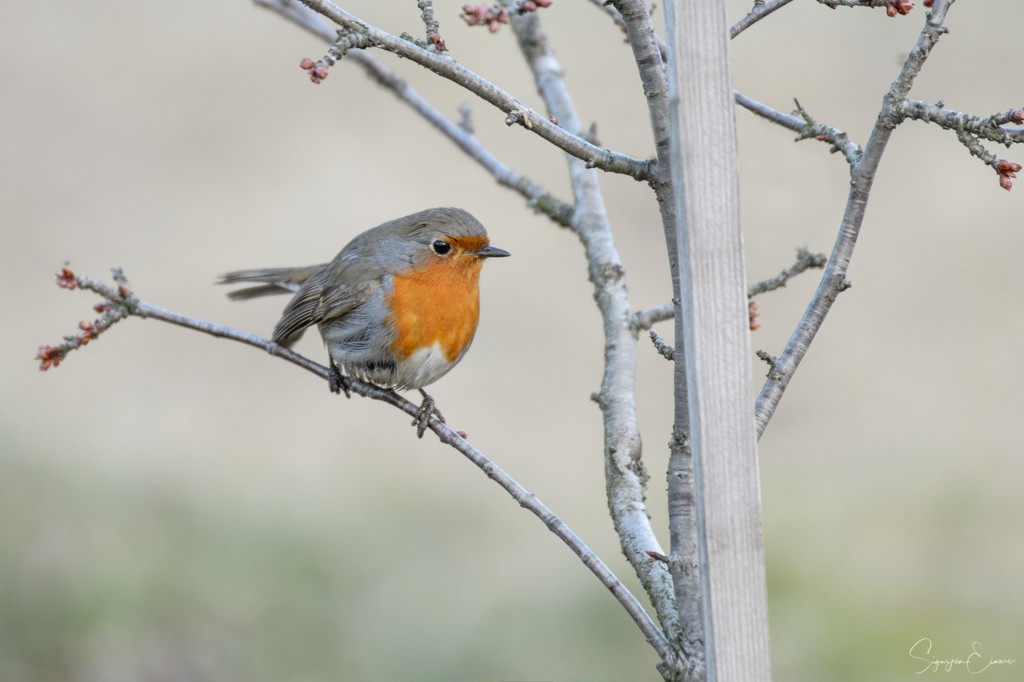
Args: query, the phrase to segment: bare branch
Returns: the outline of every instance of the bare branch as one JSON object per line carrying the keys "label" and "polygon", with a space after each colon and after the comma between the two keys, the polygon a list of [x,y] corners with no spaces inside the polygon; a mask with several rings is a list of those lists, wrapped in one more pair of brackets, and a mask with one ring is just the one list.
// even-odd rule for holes
{"label": "bare branch", "polygon": [[1016,173],[1022,170],[1021,164],[1002,159],[987,150],[975,136],[965,132],[957,132],[957,137],[970,154],[978,158],[996,171],[999,177],[1000,186],[1009,191],[1012,187],[1012,179],[1017,178]]}
{"label": "bare branch", "polygon": [[730,31],[730,37],[735,38],[746,29],[780,8],[792,2],[792,0],[755,0],[753,7],[744,17],[731,26]]}
{"label": "bare branch", "polygon": [[[780,112],[737,91],[735,97],[736,103],[757,115],[800,134],[796,140],[812,138],[831,143],[833,152],[841,152],[850,164],[855,162],[861,152],[859,146],[850,139],[846,133],[836,128]],[[590,0],[592,4],[602,9],[627,36],[628,44],[637,39],[656,47],[661,57],[661,62],[656,68],[663,69],[666,58],[666,44],[652,29],[645,28],[650,25],[650,17],[642,12],[631,11],[636,17],[632,32],[616,3],[602,0]],[[749,26],[793,0],[770,0],[766,2],[757,2],[749,14],[732,27],[731,34],[734,38]],[[660,78],[652,71],[656,66],[646,57],[647,48],[634,49],[634,56],[641,69],[641,77],[644,81],[645,92],[657,94],[664,91],[656,89]],[[656,127],[655,134],[657,144],[658,136]]]}
{"label": "bare branch", "polygon": [[333,66],[353,49],[363,49],[374,46],[372,40],[365,34],[353,31],[337,31],[337,37],[325,55],[316,61],[306,58],[301,60],[300,67],[308,72],[311,82],[318,84],[329,76],[329,68]]}
{"label": "bare branch", "polygon": [[[534,494],[523,487],[496,464],[468,442],[464,436],[433,416],[427,426],[440,440],[465,456],[508,493],[518,504],[532,513],[573,551],[620,603],[657,650],[671,653],[667,641],[641,604],[591,549],[556,515]],[[291,350],[259,336],[223,325],[186,316],[139,300],[131,290],[119,269],[114,269],[115,288],[91,278],[77,276],[66,265],[58,275],[58,285],[67,289],[79,288],[95,292],[104,298],[107,310],[118,311],[119,319],[129,316],[158,320],[218,337],[240,342],[258,348],[315,374],[329,382],[331,370]],[[350,378],[348,387],[352,393],[390,404],[412,417],[418,417],[421,408],[392,391],[369,383]],[[45,369],[59,365],[58,360],[40,368]]]}
{"label": "bare branch", "polygon": [[816,122],[799,103],[795,100],[797,111],[806,124],[799,130],[796,140],[813,139],[830,143],[832,153],[841,152],[851,166],[860,159],[861,149],[849,137],[847,133],[830,126]]}
{"label": "bare branch", "polygon": [[[591,4],[597,7],[607,14],[626,36],[626,43],[631,43],[630,32],[620,11],[613,3],[606,0],[590,0]],[[660,54],[663,66],[667,61],[667,46],[664,40],[658,35],[652,31],[651,39],[657,47]]]}
{"label": "bare branch", "polygon": [[[850,164],[855,162],[860,153],[860,148],[843,131],[811,120],[780,112],[737,91],[735,97],[736,103],[757,115],[800,134],[796,140],[812,138],[831,143],[833,152],[841,152]],[[634,12],[636,18],[632,35],[626,21],[618,7],[618,3],[601,0],[591,0],[592,4],[602,9],[627,36],[627,43],[637,39],[648,41],[657,48],[663,62],[657,67],[663,69],[666,56],[666,44],[652,29],[648,30],[650,16]],[[752,11],[732,27],[730,36],[735,37],[744,30],[769,14],[791,2],[792,0],[756,1]],[[646,89],[657,85],[659,78],[650,71],[655,66],[644,56],[645,48],[634,49],[634,56],[641,65],[641,76],[645,84],[645,91],[657,93],[662,91]]]}
{"label": "bare branch", "polygon": [[506,114],[506,123],[521,125],[562,150],[586,162],[588,166],[627,175],[639,180],[646,180],[650,177],[652,161],[640,160],[621,153],[595,146],[578,135],[569,133],[497,86],[449,58],[426,49],[365,22],[327,0],[301,0],[303,4],[349,31],[365,35],[373,45],[408,59],[457,84],[498,108]]}
{"label": "bare branch", "polygon": [[[572,225],[585,243],[593,243],[597,249],[602,247],[600,240],[590,236],[586,225],[591,218],[584,212],[579,220],[573,221],[573,207],[556,200],[533,183],[513,175],[478,143],[469,131],[467,108],[463,107],[461,124],[452,123],[427,104],[412,88],[370,55],[363,52],[353,52],[348,56],[362,65],[368,73],[410,105],[491,172],[501,182],[513,187],[529,198],[532,204],[550,215],[562,224]],[[672,662],[675,655],[665,638],[645,613],[646,624],[631,612],[643,632],[665,661]],[[578,129],[578,123],[570,105],[551,94],[552,88],[548,87],[549,106],[570,129]],[[324,30],[322,22],[309,22],[304,14],[282,13],[289,18],[296,21],[322,38],[330,39],[331,34]],[[648,525],[648,542],[643,543],[644,548],[655,551],[660,549],[641,506],[638,514]],[[630,451],[624,440],[609,447],[618,448],[628,465]],[[581,162],[573,161],[577,173],[582,176],[593,176],[594,171],[587,169]],[[596,269],[607,267],[610,271],[615,269],[602,260]],[[642,506],[643,494],[642,485],[638,498]],[[586,205],[590,206],[594,200],[587,198]],[[628,439],[628,433],[623,433],[621,437]],[[644,562],[650,567],[651,563],[648,559]],[[615,347],[623,348],[621,343]],[[581,190],[586,195],[590,192]],[[671,588],[666,592],[671,595]]]}
{"label": "bare branch", "polygon": [[881,111],[861,156],[852,168],[850,188],[845,213],[830,257],[816,291],[784,350],[776,361],[775,370],[763,387],[754,407],[758,438],[762,435],[795,372],[838,295],[851,285],[846,275],[864,219],[868,200],[877,169],[893,130],[902,118],[899,110],[929,54],[946,30],[944,23],[946,14],[953,0],[935,0],[916,43],[884,98]]}
{"label": "bare branch", "polygon": [[625,42],[628,42],[628,37],[626,29],[620,13],[615,7],[603,0],[589,0],[590,4],[603,12],[612,19],[615,24],[619,27],[625,37]]}
{"label": "bare branch", "polygon": [[[680,628],[671,577],[664,565],[651,560],[648,551],[663,553],[651,526],[645,503],[645,488],[648,477],[641,458],[642,445],[637,423],[635,397],[637,338],[628,323],[630,309],[623,268],[614,240],[596,172],[570,156],[568,162],[576,206],[572,227],[583,244],[597,303],[602,317],[605,337],[604,354],[605,364],[601,390],[594,398],[602,410],[605,434],[605,468],[609,509],[624,552],[648,594],[669,639],[652,640],[652,635],[644,631],[669,671],[680,670],[678,655],[669,641],[675,639]],[[569,131],[580,132],[582,127],[565,85],[560,66],[549,48],[536,15],[513,18],[512,26],[547,108]]]}
{"label": "bare branch", "polygon": [[1012,144],[1024,142],[1024,128],[1005,128],[1006,123],[1020,124],[1024,123],[1024,109],[1011,109],[986,117],[976,116],[944,108],[943,103],[933,104],[916,100],[903,100],[899,105],[896,112],[902,120],[909,119],[926,121],[955,132],[959,140],[972,155],[980,159],[995,170],[999,177],[1000,186],[1007,190],[1012,189],[1012,180],[1021,169],[1021,164],[1003,159],[988,151],[981,142],[982,139],[1002,144],[1009,148]]}
{"label": "bare branch", "polygon": [[[906,15],[914,8],[914,0],[816,0],[821,4],[834,9],[841,7],[850,7],[885,8],[888,16],[893,17],[899,15]],[[925,6],[931,5],[931,0],[925,0]]]}
{"label": "bare branch", "polygon": [[737,103],[753,113],[781,126],[793,131],[798,132],[802,131],[807,125],[807,121],[791,114],[783,113],[757,101],[741,93],[735,92],[735,99]]}
{"label": "bare branch", "polygon": [[273,12],[285,18],[315,35],[324,39],[328,42],[333,42],[337,33],[336,28],[322,17],[303,5],[287,0],[253,0],[255,5]]}
{"label": "bare branch", "polygon": [[796,102],[799,115],[785,114],[740,93],[736,92],[734,96],[737,103],[753,113],[781,126],[798,133],[796,140],[813,139],[830,143],[832,153],[841,152],[851,166],[859,160],[861,153],[860,147],[850,139],[847,133],[831,126],[818,123]]}
{"label": "bare branch", "polygon": [[506,25],[511,21],[508,11],[499,5],[491,5],[486,3],[464,4],[460,16],[468,26],[486,26],[491,33],[497,33],[502,25]]}
{"label": "bare branch", "polygon": [[986,117],[972,115],[944,108],[943,103],[934,104],[918,100],[905,100],[900,103],[896,110],[902,118],[923,121],[936,124],[947,130],[969,133],[975,137],[998,143],[1009,147],[1013,144],[1024,142],[1024,128],[1005,128],[1006,123],[1024,124],[1024,109],[1011,109]]}
{"label": "bare branch", "polygon": [[463,111],[460,122],[454,122],[445,117],[403,79],[367,52],[352,53],[349,57],[357,62],[381,85],[390,90],[446,136],[459,148],[488,171],[500,184],[515,191],[525,198],[532,209],[547,216],[560,225],[570,227],[573,206],[555,197],[546,189],[534,181],[513,171],[491,152],[463,125],[467,115]]}
{"label": "bare branch", "polygon": [[432,0],[417,0],[417,4],[421,12],[421,17],[425,26],[428,49],[432,48],[438,52],[445,52],[446,48],[445,41],[441,37],[439,31],[439,24],[435,17]]}
{"label": "bare branch", "polygon": [[478,3],[463,4],[460,16],[469,26],[486,26],[491,33],[495,33],[499,30],[501,25],[509,24],[511,15],[516,14],[520,15],[535,11],[539,8],[549,7],[554,0],[504,0],[503,5],[499,4]]}
{"label": "bare branch", "polygon": [[[573,207],[552,195],[548,190],[532,180],[513,171],[478,141],[467,122],[469,117],[467,104],[460,108],[460,121],[454,124],[404,80],[372,55],[362,49],[348,53],[348,59],[358,64],[379,84],[388,89],[446,136],[458,147],[483,167],[502,185],[515,191],[525,198],[532,209],[547,216],[560,225],[568,226],[572,215]],[[257,4],[281,15],[327,42],[334,41],[337,31],[319,15],[303,6],[278,0],[256,0]]]}
{"label": "bare branch", "polygon": [[631,322],[632,328],[637,332],[649,329],[656,323],[673,319],[675,315],[675,304],[666,304],[644,311],[640,311],[633,314]]}
{"label": "bare branch", "polygon": [[769,371],[768,376],[771,378],[777,378],[778,371],[776,366],[777,364],[777,358],[763,350],[757,350],[755,354],[760,359],[769,365]]}
{"label": "bare branch", "polygon": [[56,285],[67,290],[82,289],[92,291],[111,301],[116,301],[117,305],[106,303],[95,304],[94,309],[101,316],[92,322],[85,320],[78,323],[79,333],[65,335],[62,342],[56,346],[45,344],[39,346],[36,356],[41,371],[58,367],[70,351],[80,349],[99,336],[113,325],[129,316],[132,309],[137,303],[120,269],[113,269],[113,278],[117,286],[113,287],[89,278],[76,276],[66,262],[57,276]]}
{"label": "bare branch", "polygon": [[785,286],[788,280],[812,268],[820,269],[825,267],[827,260],[826,256],[820,253],[814,254],[802,248],[797,250],[797,260],[792,266],[784,270],[776,277],[758,282],[748,287],[747,297],[750,298]]}
{"label": "bare branch", "polygon": [[[671,547],[669,569],[675,594],[680,629],[674,640],[685,657],[686,671],[699,677],[705,664],[704,639],[705,614],[701,587],[696,517],[696,493],[692,451],[689,446],[690,424],[685,337],[681,316],[675,320],[676,361],[673,370],[675,404],[673,436],[670,441],[669,462],[667,474],[669,525]],[[622,16],[647,102],[658,162],[651,183],[657,197],[669,258],[674,300],[680,300],[682,295],[676,227],[678,219],[673,186],[682,179],[673,177],[672,151],[670,137],[670,111],[668,75],[665,68],[663,45],[657,38],[645,0],[611,0]]]}

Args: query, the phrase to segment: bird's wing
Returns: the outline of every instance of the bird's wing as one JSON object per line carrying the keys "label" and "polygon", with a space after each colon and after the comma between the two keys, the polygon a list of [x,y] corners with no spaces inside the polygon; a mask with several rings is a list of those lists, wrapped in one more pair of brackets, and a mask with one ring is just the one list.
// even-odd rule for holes
{"label": "bird's wing", "polygon": [[371,297],[380,287],[384,272],[381,267],[365,259],[342,260],[338,259],[322,270],[311,276],[288,304],[274,330],[273,340],[282,345],[291,346],[307,327],[344,316]]}

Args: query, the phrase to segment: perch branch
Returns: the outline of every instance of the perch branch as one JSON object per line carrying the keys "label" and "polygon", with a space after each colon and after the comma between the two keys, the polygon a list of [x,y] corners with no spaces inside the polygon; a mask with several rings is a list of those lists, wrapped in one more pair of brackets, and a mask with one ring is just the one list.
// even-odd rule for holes
{"label": "perch branch", "polygon": [[[594,552],[556,515],[534,494],[527,490],[496,464],[473,446],[458,432],[433,416],[427,426],[441,441],[461,453],[503,489],[521,506],[533,514],[570,548],[621,604],[648,640],[663,657],[673,655],[668,642],[641,604]],[[105,299],[105,311],[118,311],[119,319],[129,316],[158,320],[217,337],[240,342],[258,348],[315,374],[327,382],[330,377],[330,369],[276,343],[253,334],[223,325],[194,318],[146,303],[137,298],[119,269],[113,270],[116,286],[112,287],[89,277],[77,276],[66,265],[58,275],[58,285],[67,289],[78,288],[96,293]],[[350,379],[350,391],[356,394],[392,405],[411,417],[417,417],[420,407],[394,392],[356,379]],[[60,360],[47,362],[37,354],[41,370],[57,366]]]}

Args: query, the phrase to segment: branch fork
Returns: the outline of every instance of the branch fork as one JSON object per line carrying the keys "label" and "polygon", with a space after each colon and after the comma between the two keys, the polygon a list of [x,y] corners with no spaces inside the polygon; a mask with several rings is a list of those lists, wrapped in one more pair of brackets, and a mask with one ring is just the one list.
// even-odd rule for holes
{"label": "branch fork", "polygon": [[114,324],[137,312],[139,302],[131,290],[120,268],[112,269],[112,277],[116,286],[112,287],[96,280],[76,275],[66,262],[56,277],[56,283],[58,287],[69,290],[81,289],[95,292],[104,298],[106,302],[96,304],[93,309],[101,315],[93,321],[83,320],[78,323],[79,333],[65,335],[62,342],[55,346],[46,344],[40,345],[35,357],[39,362],[39,369],[43,371],[58,367],[70,351],[80,349],[114,325]]}
{"label": "branch fork", "polygon": [[1009,125],[1024,125],[1024,109],[1013,108],[987,117],[976,116],[945,108],[943,101],[933,104],[924,101],[904,99],[893,108],[898,121],[909,119],[932,123],[956,133],[958,139],[970,154],[980,159],[995,170],[999,177],[1000,186],[1009,191],[1012,187],[1012,180],[1021,169],[1020,164],[1000,158],[986,149],[981,140],[991,141],[1009,147],[1016,143],[1024,142],[1024,129],[1005,127]]}
{"label": "branch fork", "polygon": [[309,74],[311,82],[318,84],[327,78],[329,68],[333,66],[339,61],[352,49],[364,49],[375,45],[372,39],[366,34],[362,32],[342,29],[337,32],[337,38],[325,55],[315,62],[308,58],[302,59],[299,66]]}

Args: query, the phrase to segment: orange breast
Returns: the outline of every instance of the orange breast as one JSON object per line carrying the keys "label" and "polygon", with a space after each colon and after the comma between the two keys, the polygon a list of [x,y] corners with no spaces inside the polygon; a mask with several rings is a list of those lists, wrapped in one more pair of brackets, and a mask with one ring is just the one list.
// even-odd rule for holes
{"label": "orange breast", "polygon": [[437,260],[424,268],[393,278],[393,291],[388,299],[391,312],[391,321],[396,331],[396,337],[391,348],[398,358],[406,359],[418,350],[437,344],[449,362],[456,362],[473,339],[479,318],[479,276],[483,260],[473,254],[464,253],[450,258]]}

